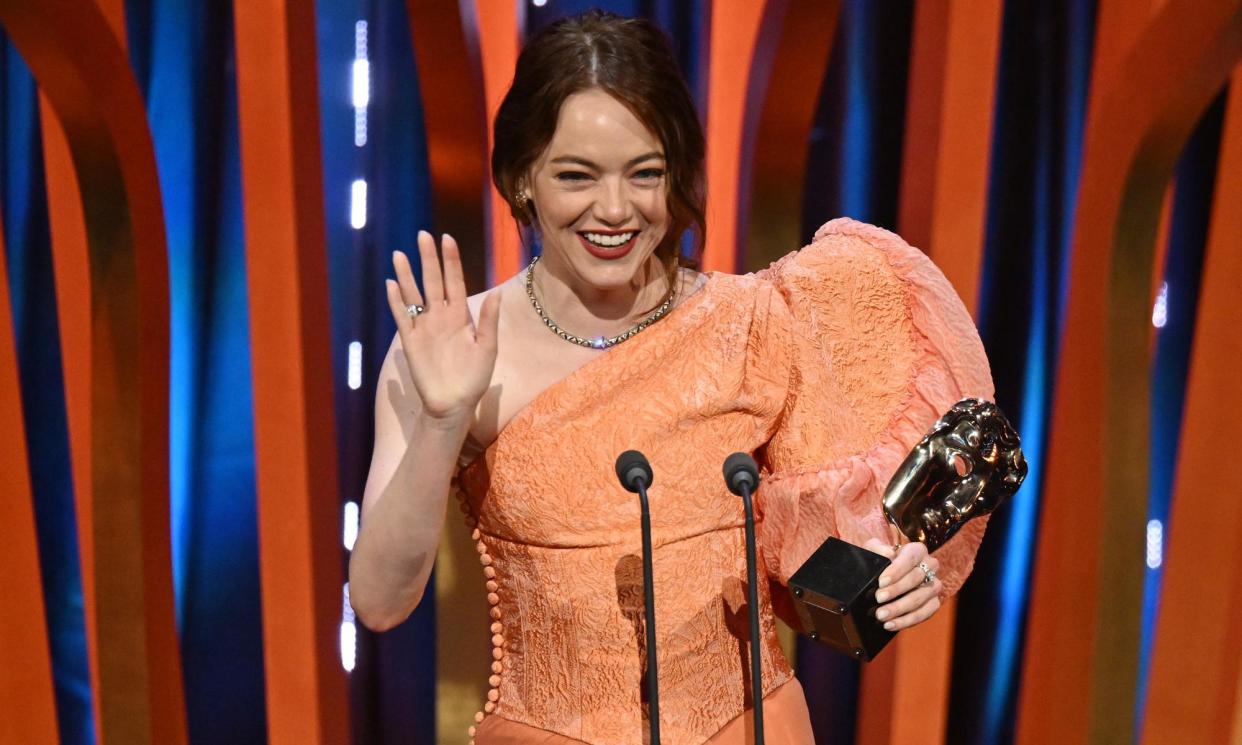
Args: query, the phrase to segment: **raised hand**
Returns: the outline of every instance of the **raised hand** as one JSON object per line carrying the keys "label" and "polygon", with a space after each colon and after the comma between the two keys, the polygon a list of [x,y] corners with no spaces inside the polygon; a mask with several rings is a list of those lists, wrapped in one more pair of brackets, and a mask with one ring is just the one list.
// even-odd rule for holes
{"label": "raised hand", "polygon": [[[482,303],[477,328],[467,307],[465,286],[459,250],[455,240],[446,234],[442,239],[443,269],[437,255],[435,241],[429,233],[420,230],[418,240],[425,296],[417,288],[407,257],[401,252],[392,253],[396,280],[386,280],[387,298],[411,377],[422,402],[424,415],[437,420],[468,420],[489,384],[496,361],[500,292],[494,290]],[[415,317],[407,310],[411,305],[424,308]]]}
{"label": "raised hand", "polygon": [[881,575],[876,596],[880,604],[875,616],[890,630],[901,630],[925,621],[941,607],[940,594],[943,590],[943,583],[934,577],[939,568],[939,560],[929,554],[925,545],[919,542],[904,544],[899,550],[876,539],[869,539],[864,548],[892,559],[892,563]]}

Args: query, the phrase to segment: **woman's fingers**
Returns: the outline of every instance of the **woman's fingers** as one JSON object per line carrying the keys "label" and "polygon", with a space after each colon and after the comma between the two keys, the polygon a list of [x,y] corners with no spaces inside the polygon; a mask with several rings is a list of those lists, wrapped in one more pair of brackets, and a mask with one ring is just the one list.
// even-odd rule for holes
{"label": "woman's fingers", "polygon": [[403,310],[410,305],[425,305],[413,276],[412,270],[408,259],[404,253],[399,251],[393,251],[393,266],[397,284],[400,291],[400,296],[403,301],[402,306]]}
{"label": "woman's fingers", "polygon": [[419,231],[417,239],[422,271],[423,296],[427,302],[425,307],[432,308],[438,308],[442,305],[444,298],[442,273],[433,237],[427,231]]}
{"label": "woman's fingers", "polygon": [[476,330],[476,342],[489,352],[494,353],[497,348],[500,295],[499,289],[489,293],[483,302],[479,312],[479,318]]}
{"label": "woman's fingers", "polygon": [[466,297],[465,283],[458,244],[452,236],[444,234],[441,240],[441,250],[443,266],[443,277],[445,300],[451,304],[465,301]]}
{"label": "woman's fingers", "polygon": [[408,316],[407,305],[399,285],[396,281],[389,279],[385,283],[387,302],[399,333],[403,333],[410,328],[412,319]]}
{"label": "woman's fingers", "polygon": [[935,571],[940,563],[933,557],[929,556],[924,545],[920,543],[904,545],[891,565],[881,576],[879,589],[876,594],[877,600],[882,603],[890,599],[904,594],[923,584],[927,576],[920,565],[925,563],[930,571]]}
{"label": "woman's fingers", "polygon": [[884,623],[884,628],[891,631],[897,631],[907,628],[930,618],[940,607],[939,593],[942,589],[940,581],[936,580],[931,585],[925,586],[906,594],[897,600],[877,609],[876,618]]}
{"label": "woman's fingers", "polygon": [[[904,545],[893,559],[891,564],[880,576],[879,585],[881,589],[889,588],[900,583],[916,568],[919,563],[928,557],[925,545],[916,542]],[[906,587],[900,590],[889,589],[889,595],[899,594],[911,588]]]}

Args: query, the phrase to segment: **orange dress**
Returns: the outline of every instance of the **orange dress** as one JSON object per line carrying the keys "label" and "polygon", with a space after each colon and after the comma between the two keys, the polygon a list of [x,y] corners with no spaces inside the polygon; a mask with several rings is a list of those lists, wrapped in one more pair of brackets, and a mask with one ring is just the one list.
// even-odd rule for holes
{"label": "orange dress", "polygon": [[[783,583],[829,535],[861,545],[870,536],[891,540],[880,507],[882,489],[910,448],[944,411],[963,396],[991,397],[989,368],[972,320],[943,276],[924,255],[887,231],[849,220],[835,220],[819,229],[812,244],[754,275],[716,275],[643,334],[602,354],[538,395],[456,479],[484,563],[493,634],[492,690],[472,732],[476,745],[594,743],[641,744],[647,731],[639,499],[619,486],[612,466],[618,453],[634,447],[649,456],[656,478],[649,492],[654,551],[654,585],[662,740],[671,745],[749,742],[750,704],[743,509],[721,480],[721,463],[734,450],[754,453],[764,472],[757,502],[761,570],[770,579],[759,589],[766,741],[772,745],[813,744],[805,701],[775,635],[775,613],[785,610]],[[947,593],[954,593],[969,572],[985,526],[978,519],[937,552]]]}

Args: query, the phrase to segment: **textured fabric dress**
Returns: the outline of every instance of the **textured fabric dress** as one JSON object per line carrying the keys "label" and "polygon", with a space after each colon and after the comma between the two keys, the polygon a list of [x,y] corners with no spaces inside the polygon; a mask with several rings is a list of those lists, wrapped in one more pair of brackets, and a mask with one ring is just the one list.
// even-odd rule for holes
{"label": "textured fabric dress", "polygon": [[[892,540],[880,507],[882,489],[912,446],[951,405],[964,396],[992,396],[988,364],[974,325],[945,278],[924,255],[887,231],[843,218],[823,225],[810,245],[751,276],[715,275],[644,333],[598,356],[538,395],[454,481],[482,560],[494,646],[488,699],[470,731],[476,745],[594,743],[643,744],[648,726],[644,684],[645,650],[639,502],[618,484],[613,465],[617,454],[634,447],[649,456],[655,475],[650,495],[662,740],[671,745],[748,742],[750,700],[743,506],[724,486],[720,465],[732,451],[751,451],[765,473],[756,497],[762,581],[760,607],[766,739],[770,745],[813,744],[805,700],[777,641],[774,616],[788,612],[784,583],[829,535],[860,545],[870,537]],[[947,594],[955,592],[970,571],[985,521],[973,521],[937,553]]]}

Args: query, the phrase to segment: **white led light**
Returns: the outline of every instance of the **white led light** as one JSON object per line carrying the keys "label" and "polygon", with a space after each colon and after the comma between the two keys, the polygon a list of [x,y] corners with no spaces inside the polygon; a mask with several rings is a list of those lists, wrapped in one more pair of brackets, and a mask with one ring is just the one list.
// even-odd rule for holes
{"label": "white led light", "polygon": [[346,549],[352,551],[358,534],[359,526],[359,505],[353,501],[347,501],[344,506],[343,525],[343,544]]}
{"label": "white led light", "polygon": [[364,108],[360,109],[355,109],[354,116],[355,120],[354,133],[354,142],[357,147],[361,147],[367,144],[367,110]]}
{"label": "white led light", "polygon": [[1156,299],[1153,307],[1152,318],[1152,323],[1154,327],[1159,328],[1165,327],[1167,320],[1168,287],[1167,282],[1162,282]]}
{"label": "white led light", "polygon": [[536,7],[543,7],[547,4],[547,0],[532,0],[532,4]]}
{"label": "white led light", "polygon": [[355,229],[361,229],[366,225],[367,217],[367,182],[363,179],[358,179],[352,182],[351,191],[351,207],[350,214],[351,226]]}
{"label": "white led light", "polygon": [[1146,563],[1149,569],[1158,569],[1162,563],[1163,541],[1163,526],[1161,521],[1153,519],[1147,523],[1146,538]]}
{"label": "white led light", "polygon": [[358,20],[355,25],[355,58],[362,59],[368,56],[367,46],[368,24],[366,20]]}
{"label": "white led light", "polygon": [[340,647],[341,663],[345,671],[352,672],[356,663],[356,640],[357,632],[355,623],[343,621],[340,626]]}
{"label": "white led light", "polygon": [[365,59],[355,59],[353,66],[353,105],[355,109],[365,108],[369,103],[369,61]]}
{"label": "white led light", "polygon": [[356,648],[357,632],[355,620],[355,615],[349,600],[349,585],[347,581],[343,587],[343,607],[342,620],[340,627],[339,643],[342,667],[348,672],[352,672],[356,662]]}
{"label": "white led light", "polygon": [[358,341],[352,341],[348,346],[347,379],[347,383],[350,389],[356,390],[360,389],[362,381],[362,344]]}

